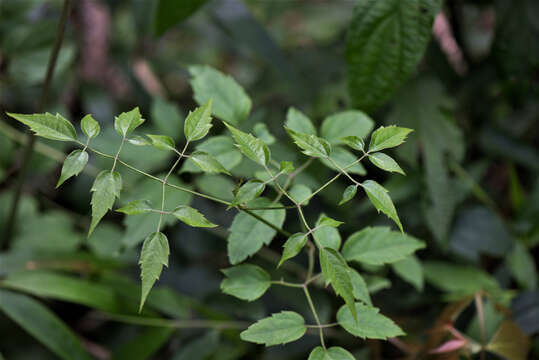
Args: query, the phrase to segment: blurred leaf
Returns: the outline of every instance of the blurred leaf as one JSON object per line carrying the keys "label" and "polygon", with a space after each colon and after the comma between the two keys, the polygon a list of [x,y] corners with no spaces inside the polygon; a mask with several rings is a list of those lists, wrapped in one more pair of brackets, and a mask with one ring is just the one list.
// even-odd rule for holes
{"label": "blurred leaf", "polygon": [[151,121],[156,127],[159,132],[168,135],[174,139],[178,140],[182,132],[184,116],[176,104],[161,97],[156,97],[152,99],[150,112],[151,114]]}
{"label": "blurred leaf", "polygon": [[199,177],[195,180],[197,187],[204,193],[224,200],[229,201],[233,200],[233,192],[235,185],[233,181],[226,177],[221,175],[211,175],[203,175]]}
{"label": "blurred leaf", "polygon": [[538,280],[537,273],[537,269],[535,263],[534,258],[526,248],[518,240],[514,245],[513,250],[508,255],[506,260],[507,260],[510,271],[519,284],[519,285],[528,290],[533,290],[537,289],[537,284]]}
{"label": "blurred leaf", "polygon": [[288,343],[296,340],[302,337],[305,333],[306,329],[303,317],[295,312],[287,311],[283,311],[279,313],[272,314],[272,316],[258,321],[240,334],[242,340],[270,346]]}
{"label": "blurred leaf", "polygon": [[496,305],[491,301],[487,300],[483,302],[483,317],[484,321],[482,325],[477,310],[477,306],[476,306],[473,318],[468,326],[466,334],[481,344],[482,338],[482,329],[484,329],[484,338],[487,343],[493,336],[506,316],[503,312],[496,308]]}
{"label": "blurred leaf", "polygon": [[244,264],[221,270],[227,276],[221,283],[221,290],[225,293],[247,301],[252,301],[257,299],[263,295],[271,285],[269,274],[264,270],[258,266],[249,264]]}
{"label": "blurred leaf", "polygon": [[179,351],[176,352],[172,358],[172,360],[206,360],[213,354],[218,351],[223,351],[219,343],[219,332],[214,330],[211,331],[208,331],[205,335],[198,338],[182,346]]}
{"label": "blurred leaf", "polygon": [[287,239],[283,246],[283,250],[281,258],[277,266],[278,268],[285,261],[289,259],[294,257],[299,254],[305,245],[307,241],[307,235],[303,233],[296,233]]}
{"label": "blurred leaf", "polygon": [[413,285],[417,290],[421,292],[424,286],[424,279],[423,268],[421,263],[415,255],[411,255],[401,260],[391,264],[391,266],[394,272],[405,281]]}
{"label": "blurred leaf", "polygon": [[143,245],[139,262],[141,269],[142,288],[140,306],[140,310],[142,310],[145,301],[154,283],[159,279],[163,265],[168,266],[168,258],[170,253],[168,240],[165,235],[159,232],[155,232],[147,237]]}
{"label": "blurred leaf", "polygon": [[174,328],[159,327],[155,328],[147,328],[139,335],[127,343],[122,345],[119,349],[114,352],[112,358],[114,360],[128,359],[133,360],[144,360],[149,358],[165,345],[176,330]]}
{"label": "blurred leaf", "polygon": [[[348,166],[358,160],[356,156],[351,152],[344,148],[339,146],[332,147],[331,158],[332,160],[343,169],[346,168],[346,171],[349,173],[361,175],[366,175],[366,171],[362,164],[358,163],[348,168]],[[321,162],[326,166],[336,171],[340,171],[328,160],[321,157]]]}
{"label": "blurred leaf", "polygon": [[357,313],[357,320],[355,320],[348,306],[342,306],[337,313],[337,321],[345,330],[355,336],[372,339],[380,339],[384,340],[390,337],[394,337],[404,335],[404,333],[393,321],[379,313],[379,309],[359,303],[355,303],[355,309]]}
{"label": "blurred leaf", "polygon": [[310,135],[316,135],[317,133],[316,129],[313,124],[311,120],[302,112],[294,107],[290,107],[287,112],[285,126],[290,129],[296,132],[305,134]]}
{"label": "blurred leaf", "polygon": [[298,203],[305,206],[308,205],[309,201],[308,199],[311,195],[312,194],[312,190],[307,186],[303,184],[296,184],[292,186],[292,187],[289,191],[290,196]]}
{"label": "blurred leaf", "polygon": [[251,100],[244,90],[232,77],[225,75],[217,70],[207,66],[190,66],[189,71],[192,77],[191,82],[194,93],[194,97],[198,104],[202,105],[212,98],[213,101],[212,112],[221,119],[232,124],[237,125],[247,118],[251,109]]}
{"label": "blurred leaf", "polygon": [[[256,253],[264,245],[269,245],[277,231],[244,212],[240,212],[235,217],[230,228],[230,234],[227,239],[228,245],[228,256],[231,264],[237,264]],[[260,216],[270,223],[278,227],[283,225],[286,213],[283,208],[278,210],[253,210],[254,213]],[[247,204],[250,207],[260,207],[279,206],[279,204],[273,204],[269,199],[263,198],[258,198]]]}
{"label": "blurred leaf", "polygon": [[266,145],[270,145],[274,143],[275,143],[276,139],[275,138],[269,131],[266,124],[264,123],[256,123],[253,128],[253,130],[256,136],[262,140]]}
{"label": "blurred leaf", "polygon": [[159,36],[175,25],[186,19],[198,10],[207,0],[186,0],[179,3],[174,0],[158,0],[157,3],[153,22],[155,34]]}
{"label": "blurred leaf", "polygon": [[39,341],[62,359],[68,360],[75,359],[90,359],[92,358],[86,351],[78,338],[56,315],[34,299],[30,297],[4,290],[0,290],[0,308],[5,314]]}
{"label": "blurred leaf", "polygon": [[370,113],[388,101],[399,87],[404,83],[415,70],[417,65],[421,59],[430,39],[433,21],[442,4],[442,0],[391,0],[387,1],[367,0],[361,0],[357,2],[352,21],[349,28],[346,49],[346,57],[349,75],[349,86],[353,101],[356,107]]}
{"label": "blurred leaf", "polygon": [[[192,155],[194,155],[198,152],[210,154],[213,157],[228,171],[240,164],[242,157],[241,153],[234,145],[232,139],[226,136],[214,136],[198,144],[196,147],[197,152]],[[200,172],[200,167],[196,166],[192,160],[188,158],[181,167],[181,172]]]}
{"label": "blurred leaf", "polygon": [[509,320],[505,320],[500,326],[498,330],[491,340],[486,346],[487,350],[511,360],[525,360],[529,351],[530,343],[529,339],[515,323]]}
{"label": "blurred leaf", "polygon": [[326,118],[322,124],[321,129],[321,136],[333,145],[339,144],[343,143],[342,138],[349,136],[356,136],[361,139],[366,137],[371,131],[374,126],[373,120],[364,113],[357,110],[349,110],[332,115]]}
{"label": "blurred leaf", "polygon": [[[12,58],[8,68],[9,77],[14,79],[23,86],[33,86],[38,85],[44,81],[47,69],[48,62],[52,48],[47,47],[39,49],[33,49],[29,51],[25,51]],[[75,57],[75,47],[71,45],[63,45],[59,53],[55,70],[55,78],[68,70],[72,64]]]}

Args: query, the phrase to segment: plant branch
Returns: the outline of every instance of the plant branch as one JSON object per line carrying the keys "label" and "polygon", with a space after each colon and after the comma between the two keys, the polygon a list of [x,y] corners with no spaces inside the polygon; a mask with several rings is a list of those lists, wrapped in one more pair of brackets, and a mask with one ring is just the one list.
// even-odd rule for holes
{"label": "plant branch", "polygon": [[[14,195],[7,223],[5,235],[2,242],[0,240],[0,250],[8,248],[12,237],[16,222],[16,218],[23,188],[36,141],[36,138],[28,129],[29,139],[25,146],[23,156],[21,168],[17,181]],[[57,60],[63,40],[71,3],[71,0],[64,0],[62,12],[57,29],[55,41],[49,59],[45,79],[37,109],[37,112],[43,112],[48,97]]]}
{"label": "plant branch", "polygon": [[324,335],[322,326],[320,322],[319,317],[315,308],[311,297],[307,286],[303,285],[303,290],[310,308],[312,312],[319,329],[319,333],[320,339],[321,344],[324,349],[326,348],[324,339]]}

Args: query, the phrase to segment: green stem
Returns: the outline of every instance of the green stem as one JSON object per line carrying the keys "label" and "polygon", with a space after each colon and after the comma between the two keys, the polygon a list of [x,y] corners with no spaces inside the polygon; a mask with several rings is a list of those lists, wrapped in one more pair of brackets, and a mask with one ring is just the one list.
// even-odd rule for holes
{"label": "green stem", "polygon": [[[0,242],[0,249],[7,249],[11,240],[16,222],[16,218],[23,188],[29,167],[36,140],[36,136],[32,135],[30,131],[26,131],[29,135],[29,139],[25,146],[21,168],[17,180],[14,196],[7,223],[5,235]],[[62,12],[58,26],[55,41],[49,59],[45,80],[36,112],[43,112],[48,97],[57,60],[63,40],[71,2],[70,0],[64,0]]]}
{"label": "green stem", "polygon": [[304,294],[305,294],[307,301],[312,312],[316,322],[319,328],[320,341],[323,348],[326,349],[325,343],[324,340],[324,336],[323,329],[320,322],[319,317],[315,308],[307,286],[303,285]]}
{"label": "green stem", "polygon": [[278,281],[271,281],[271,284],[273,284],[288,287],[303,288],[304,286],[303,284],[299,283],[294,283],[286,282],[282,279]]}

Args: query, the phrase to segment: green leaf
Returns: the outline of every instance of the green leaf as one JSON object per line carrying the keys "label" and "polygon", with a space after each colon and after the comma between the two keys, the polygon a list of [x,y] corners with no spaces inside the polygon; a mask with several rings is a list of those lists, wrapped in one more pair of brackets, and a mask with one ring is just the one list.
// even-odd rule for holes
{"label": "green leaf", "polygon": [[[235,217],[230,228],[230,233],[227,240],[228,244],[228,256],[231,264],[237,264],[254,254],[264,245],[269,245],[277,231],[248,214],[244,212],[240,212]],[[283,225],[286,213],[283,208],[278,210],[253,210],[252,212],[261,217],[270,223],[278,227]],[[279,204],[273,204],[271,200],[264,198],[258,198],[247,204],[251,208],[262,207],[279,206]]]}
{"label": "green leaf", "polygon": [[[182,344],[174,355],[170,360],[208,360],[214,355],[213,360],[224,360],[226,359],[231,360],[237,359],[237,357],[228,357],[230,354],[230,349],[224,349],[222,344],[220,343],[219,338],[220,332],[217,330],[211,330],[204,335],[193,340],[186,344]],[[219,358],[217,353],[224,354],[224,358]],[[240,348],[238,345],[236,348]]]}
{"label": "green leaf", "polygon": [[148,295],[155,282],[159,279],[163,265],[168,266],[168,258],[170,253],[168,240],[165,235],[160,232],[154,232],[147,237],[143,245],[139,261],[141,269],[141,274],[142,284],[140,306],[139,311],[141,311]]}
{"label": "green leaf", "polygon": [[371,202],[379,212],[381,211],[394,221],[398,226],[402,233],[403,230],[402,225],[398,216],[394,205],[385,188],[373,180],[367,180],[362,183],[363,188],[367,194]]}
{"label": "green leaf", "polygon": [[265,123],[256,123],[253,128],[253,130],[256,136],[262,140],[268,146],[272,144],[276,141],[275,137],[270,133]]}
{"label": "green leaf", "polygon": [[270,152],[268,148],[264,142],[250,134],[241,131],[232,126],[225,122],[225,124],[230,131],[237,145],[236,145],[243,154],[252,160],[264,166],[268,165],[270,158]]}
{"label": "green leaf", "polygon": [[310,135],[316,135],[317,133],[316,129],[309,118],[303,113],[294,107],[290,107],[287,113],[286,118],[285,126],[290,129],[296,132],[305,134]]}
{"label": "green leaf", "polygon": [[180,205],[174,209],[173,214],[176,218],[190,226],[195,227],[200,227],[211,228],[219,226],[212,223],[206,219],[204,215],[199,212],[195,209],[186,205]]}
{"label": "green leaf", "polygon": [[341,243],[341,237],[338,230],[334,227],[328,226],[320,226],[320,224],[325,215],[321,214],[319,217],[315,226],[316,229],[312,232],[316,243],[319,247],[330,248],[338,251],[340,247]]}
{"label": "green leaf", "polygon": [[154,135],[148,134],[145,136],[148,136],[152,141],[152,145],[156,148],[160,150],[173,151],[175,151],[175,145],[174,141],[171,137],[162,135]]}
{"label": "green leaf", "polygon": [[312,190],[307,186],[303,184],[295,184],[289,191],[290,196],[298,203],[302,205],[308,205],[310,196],[311,196],[312,192]]}
{"label": "green leaf", "polygon": [[221,290],[225,293],[247,301],[252,301],[257,299],[263,295],[271,285],[270,277],[268,273],[258,266],[249,264],[244,264],[221,270],[227,276],[221,283]]}
{"label": "green leaf", "polygon": [[357,189],[358,185],[349,185],[345,190],[343,194],[342,198],[338,205],[341,205],[353,199],[357,192]]}
{"label": "green leaf", "polygon": [[178,2],[174,0],[158,0],[157,3],[153,23],[155,34],[159,36],[166,32],[170,28],[186,19],[198,10],[207,0],[182,0],[181,6],[179,6]]}
{"label": "green leaf", "polygon": [[59,357],[66,360],[77,359],[92,359],[92,357],[87,353],[76,334],[69,329],[63,321],[43,305],[29,296],[19,294],[4,290],[0,290],[0,309],[8,317],[24,329]]}
{"label": "green leaf", "polygon": [[325,258],[325,274],[323,269],[324,276],[327,284],[328,277],[335,292],[335,293],[343,298],[345,302],[349,307],[352,315],[356,320],[357,317],[356,310],[354,306],[354,290],[352,282],[351,271],[342,255],[333,249],[327,248],[320,248],[320,256]]}
{"label": "green leaf", "polygon": [[287,311],[282,311],[282,312],[274,314],[271,317],[260,320],[253,324],[246,330],[241,333],[240,336],[242,340],[252,342],[259,344],[264,344],[268,346],[283,344],[297,340],[305,334],[306,328],[303,317],[295,312]]}
{"label": "green leaf", "polygon": [[283,246],[284,248],[282,255],[277,267],[280,267],[284,261],[294,257],[301,252],[307,241],[307,235],[303,233],[296,233],[289,237]]}
{"label": "green leaf", "polygon": [[77,175],[82,172],[88,161],[88,153],[85,151],[79,150],[75,150],[69,154],[64,161],[62,168],[61,175],[56,187],[57,188],[64,182],[71,177]]}
{"label": "green leaf", "polygon": [[382,290],[389,288],[391,288],[392,284],[391,283],[387,278],[379,276],[373,275],[365,275],[364,278],[368,288],[369,294],[374,294]]}
{"label": "green leaf", "polygon": [[380,152],[378,152],[373,154],[369,154],[368,158],[369,158],[370,162],[379,168],[385,171],[391,172],[395,172],[404,175],[406,174],[404,172],[395,160],[389,156]]}
{"label": "green leaf", "polygon": [[281,161],[280,164],[280,171],[286,173],[284,174],[289,174],[293,172],[294,168],[293,163],[289,161]]}
{"label": "green leaf", "polygon": [[537,288],[537,271],[534,259],[526,247],[519,242],[515,242],[513,250],[508,254],[507,261],[509,269],[513,276],[522,287],[529,290],[533,290]]}
{"label": "green leaf", "polygon": [[346,241],[343,247],[343,254],[347,261],[356,261],[367,264],[374,265],[382,265],[388,263],[392,263],[403,259],[412,254],[417,250],[425,247],[424,243],[408,235],[395,231],[391,231],[389,227],[367,227],[362,230],[351,235]]}
{"label": "green leaf", "polygon": [[160,134],[167,134],[177,140],[183,131],[184,116],[182,112],[174,102],[167,100],[159,96],[155,96],[152,100],[150,111],[152,122],[156,127]]}
{"label": "green leaf", "polygon": [[323,227],[327,226],[336,228],[337,227],[344,223],[340,221],[338,221],[329,217],[324,214],[322,214],[319,218],[317,222],[317,227]]}
{"label": "green leaf", "polygon": [[93,118],[91,114],[88,114],[82,118],[81,122],[81,126],[82,130],[89,139],[96,137],[100,132],[100,126],[98,122]]}
{"label": "green leaf", "polygon": [[[366,171],[361,163],[357,163],[350,167],[347,167],[358,159],[353,153],[342,147],[338,146],[332,148],[331,159],[338,165],[349,173],[361,175],[365,175]],[[323,164],[329,168],[339,172],[339,169],[332,164],[328,159],[324,159],[320,159]]]}
{"label": "green leaf", "polygon": [[151,212],[153,210],[151,202],[148,200],[136,200],[130,202],[125,206],[116,210],[116,212],[124,213],[124,214],[128,215],[132,215],[143,214]]}
{"label": "green leaf", "polygon": [[144,122],[145,120],[142,118],[138,107],[135,107],[134,109],[128,112],[122,112],[119,116],[115,117],[114,126],[117,133],[123,137],[125,137]]}
{"label": "green leaf", "polygon": [[341,347],[333,347],[325,349],[318,345],[310,354],[308,360],[355,360],[354,356],[346,350]]}
{"label": "green leaf", "polygon": [[53,115],[49,113],[41,114],[25,114],[5,113],[15,119],[30,127],[30,129],[37,135],[49,139],[63,141],[76,141],[77,137],[75,129],[70,122],[59,114]]}
{"label": "green leaf", "polygon": [[314,157],[326,158],[330,155],[331,151],[331,145],[325,140],[314,135],[310,135],[302,133],[297,132],[287,127],[285,127],[286,130],[292,138],[298,147],[302,149],[304,154]]}
{"label": "green leaf", "polygon": [[[241,153],[234,144],[233,140],[227,136],[214,136],[198,144],[196,147],[197,152],[207,153],[213,157],[228,171],[229,171],[241,163],[242,157]],[[181,172],[200,172],[200,169],[196,166],[192,160],[188,158],[181,168]]]}
{"label": "green leaf", "polygon": [[343,306],[340,308],[337,314],[337,321],[346,331],[355,336],[363,338],[387,340],[387,338],[405,335],[405,333],[390,319],[379,313],[379,309],[359,303],[355,303],[355,310],[357,314],[357,320],[353,317],[349,307]]}
{"label": "green leaf", "polygon": [[330,116],[325,119],[321,127],[321,136],[333,145],[335,145],[343,143],[342,137],[346,137],[354,136],[361,139],[366,137],[370,133],[374,126],[373,120],[361,111],[355,110],[351,110],[338,113]]}
{"label": "green leaf", "polygon": [[113,292],[111,288],[86,279],[49,271],[37,270],[17,272],[10,275],[1,282],[1,286],[19,291],[25,292],[32,295],[49,299],[53,299],[70,302],[110,312],[122,312],[126,310],[122,305],[116,293]]}
{"label": "green leaf", "polygon": [[192,153],[189,159],[199,168],[204,172],[209,173],[224,173],[230,175],[227,169],[215,158],[209,154],[201,151],[197,151]]}
{"label": "green leaf", "polygon": [[184,133],[187,141],[193,141],[201,139],[205,137],[208,133],[212,126],[211,121],[212,101],[211,97],[209,100],[199,107],[192,112],[189,113],[185,121],[184,128]]}
{"label": "green leaf", "polygon": [[104,170],[98,174],[91,188],[91,192],[93,192],[91,201],[92,209],[92,219],[88,235],[89,237],[93,231],[108,210],[111,210],[117,196],[119,198],[122,187],[122,180],[119,173],[108,170]]}
{"label": "green leaf", "polygon": [[342,143],[343,143],[351,148],[359,151],[364,152],[365,147],[365,143],[363,139],[356,136],[346,136],[341,139]]}
{"label": "green leaf", "polygon": [[133,145],[138,146],[149,146],[153,144],[150,142],[145,138],[141,136],[137,135],[127,139],[128,142]]}
{"label": "green leaf", "polygon": [[412,129],[405,128],[392,125],[387,127],[382,126],[373,132],[369,146],[369,152],[374,152],[379,151],[384,149],[398,146],[404,142],[409,133],[413,131]]}
{"label": "green leaf", "polygon": [[189,71],[192,76],[191,83],[194,93],[194,97],[199,105],[205,104],[208,100],[213,99],[213,114],[225,121],[235,125],[239,124],[247,118],[251,109],[251,100],[240,85],[232,78],[208,66],[190,66]]}
{"label": "green leaf", "polygon": [[230,206],[233,207],[240,204],[244,204],[254,199],[260,195],[264,191],[265,187],[265,183],[258,180],[250,180],[244,184],[238,189]]}
{"label": "green leaf", "polygon": [[153,355],[166,345],[174,334],[177,329],[164,327],[147,327],[138,333],[128,341],[116,347],[113,353],[111,360],[119,360],[123,359],[136,360],[145,360],[154,357]]}
{"label": "green leaf", "polygon": [[362,301],[366,304],[372,306],[372,302],[369,293],[369,289],[366,282],[360,274],[354,269],[350,267],[350,272],[353,288],[354,298]]}
{"label": "green leaf", "polygon": [[401,260],[391,264],[393,271],[400,277],[404,280],[413,285],[417,290],[421,292],[424,286],[424,279],[423,268],[419,260],[413,255],[411,255]]}
{"label": "green leaf", "polygon": [[415,70],[417,65],[421,59],[429,41],[432,30],[433,20],[441,5],[441,0],[361,0],[357,2],[349,29],[346,47],[346,58],[348,70],[350,92],[354,105],[358,108],[370,113],[386,103]]}

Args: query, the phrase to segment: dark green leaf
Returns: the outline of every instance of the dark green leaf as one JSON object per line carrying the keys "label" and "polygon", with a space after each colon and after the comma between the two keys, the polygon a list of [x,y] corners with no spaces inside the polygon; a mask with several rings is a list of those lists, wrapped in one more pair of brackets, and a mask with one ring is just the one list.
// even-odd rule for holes
{"label": "dark green leaf", "polygon": [[423,290],[424,283],[424,279],[423,268],[419,260],[413,255],[411,255],[401,260],[391,264],[392,268],[399,277],[411,284],[419,291]]}
{"label": "dark green leaf", "polygon": [[358,185],[349,185],[345,190],[343,194],[342,198],[338,205],[341,205],[353,199],[357,192],[357,189]]}
{"label": "dark green leaf", "polygon": [[85,116],[84,116],[81,121],[81,127],[83,131],[87,136],[89,139],[96,137],[100,132],[100,126],[98,122],[92,117],[93,116],[89,114]]}
{"label": "dark green leaf", "polygon": [[207,0],[182,0],[181,4],[174,0],[158,0],[157,2],[154,19],[154,29],[156,35],[161,35],[170,28],[186,19],[198,10]]}
{"label": "dark green leaf", "polygon": [[351,235],[346,241],[343,247],[343,255],[349,261],[353,260],[367,264],[378,265],[395,262],[403,259],[412,254],[417,250],[425,247],[424,243],[408,235],[395,231],[391,231],[389,227],[368,227]]}
{"label": "dark green leaf", "polygon": [[356,107],[371,113],[389,100],[397,89],[403,84],[414,71],[425,50],[431,35],[433,20],[441,5],[441,0],[359,0],[357,4],[349,30],[346,47],[346,58],[348,67],[350,92],[354,103]]}
{"label": "dark green leaf", "polygon": [[240,85],[232,78],[208,66],[190,66],[189,71],[192,76],[191,82],[194,92],[194,97],[199,105],[205,104],[208,100],[213,99],[212,111],[216,116],[229,123],[237,125],[247,118],[251,109],[251,100]]}
{"label": "dark green leaf", "polygon": [[71,123],[59,114],[53,115],[49,113],[41,114],[32,114],[30,115],[24,114],[6,113],[11,117],[21,122],[30,127],[30,129],[37,135],[49,139],[63,141],[76,141],[77,137],[75,129]]}
{"label": "dark green leaf", "polygon": [[270,317],[258,321],[240,334],[242,340],[270,346],[288,343],[299,339],[305,334],[306,329],[303,317],[295,312],[287,311],[282,311],[282,312],[274,314]]}
{"label": "dark green leaf", "polygon": [[141,274],[142,284],[140,306],[139,312],[143,308],[145,301],[149,293],[155,282],[159,279],[163,265],[168,266],[169,248],[168,240],[165,235],[159,232],[156,232],[149,235],[144,242],[139,261],[141,269]]}
{"label": "dark green leaf", "polygon": [[88,161],[88,154],[86,151],[78,150],[73,150],[66,158],[62,167],[61,175],[56,187],[57,188],[64,182],[71,177],[77,175],[82,172]]}
{"label": "dark green leaf", "polygon": [[307,235],[303,233],[297,233],[290,236],[283,246],[284,248],[281,258],[277,266],[278,268],[285,261],[289,259],[294,257],[301,252],[307,241]]}
{"label": "dark green leaf", "polygon": [[186,205],[180,205],[174,209],[172,214],[181,221],[192,227],[203,227],[210,228],[217,227],[217,225],[212,223],[206,219],[204,215],[197,211],[197,210]]}
{"label": "dark green leaf", "polygon": [[221,290],[225,293],[234,296],[243,300],[252,301],[257,299],[263,295],[271,285],[270,277],[268,273],[258,266],[249,264],[244,264],[221,270],[227,278],[221,282]]}
{"label": "dark green leaf", "polygon": [[66,360],[77,359],[93,359],[86,351],[78,338],[65,324],[61,319],[43,305],[32,298],[25,295],[19,294],[4,290],[0,290],[0,308],[5,314],[39,341],[59,357]]}
{"label": "dark green leaf", "polygon": [[111,360],[121,360],[125,359],[136,360],[144,360],[148,359],[167,343],[176,330],[177,329],[164,327],[148,327],[128,342],[122,345],[114,352]]}
{"label": "dark green leaf", "polygon": [[367,194],[371,202],[379,212],[381,211],[394,221],[398,226],[401,231],[403,231],[402,225],[398,216],[394,205],[385,188],[373,180],[367,180],[362,183],[363,188]]}
{"label": "dark green leaf", "polygon": [[117,196],[119,198],[122,187],[122,180],[119,173],[108,170],[104,170],[98,174],[91,188],[92,196],[91,204],[92,206],[92,220],[89,231],[88,236],[90,235],[108,210],[111,210]]}
{"label": "dark green leaf", "polygon": [[310,135],[302,133],[297,132],[289,128],[285,127],[286,130],[293,139],[297,146],[302,149],[304,154],[315,157],[326,158],[330,155],[331,151],[331,145],[325,140],[314,135]]}
{"label": "dark green leaf", "polygon": [[526,248],[520,242],[516,242],[513,249],[507,258],[509,268],[514,277],[523,288],[530,290],[536,290],[538,278],[534,258]]}
{"label": "dark green leaf", "polygon": [[404,335],[404,333],[393,321],[379,313],[379,309],[359,303],[355,303],[355,308],[357,315],[357,320],[353,317],[349,307],[347,306],[342,306],[337,314],[337,321],[345,330],[355,336],[372,339],[380,339],[384,340],[388,338]]}

